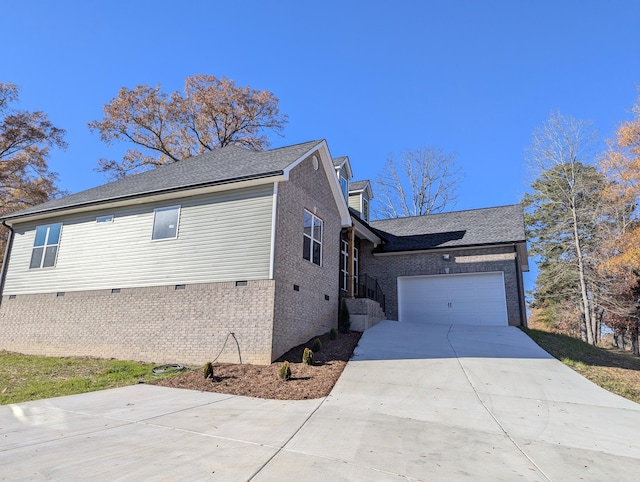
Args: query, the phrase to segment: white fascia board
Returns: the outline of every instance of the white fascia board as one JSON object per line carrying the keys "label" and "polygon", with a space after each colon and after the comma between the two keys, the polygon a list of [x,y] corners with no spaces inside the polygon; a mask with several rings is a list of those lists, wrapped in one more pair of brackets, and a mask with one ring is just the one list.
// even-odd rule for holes
{"label": "white fascia board", "polygon": [[336,171],[340,169],[346,168],[347,174],[347,179],[349,180],[352,178],[353,174],[352,170],[348,156],[342,156],[340,157],[344,157],[344,159],[340,164],[336,165],[334,163],[334,168]]}
{"label": "white fascia board", "polygon": [[152,203],[157,201],[176,200],[200,195],[251,187],[268,184],[272,184],[285,179],[285,175],[277,175],[263,178],[228,183],[192,189],[187,188],[166,193],[151,193],[147,195],[141,195],[137,197],[124,199],[120,200],[116,199],[93,203],[84,206],[80,205],[74,207],[64,208],[6,220],[6,224],[10,226],[23,223],[48,219],[73,214],[82,213],[125,206],[129,206]]}
{"label": "white fascia board", "polygon": [[367,183],[364,188],[360,189],[349,190],[349,195],[355,195],[363,193],[366,191],[368,195],[368,199],[370,200],[374,198],[372,188],[371,190],[370,181],[366,180]]}
{"label": "white fascia board", "polygon": [[353,173],[352,170],[348,156],[345,156],[345,160],[342,165],[344,167],[346,167],[347,173],[347,180],[349,180],[353,177]]}
{"label": "white fascia board", "polygon": [[339,212],[341,220],[342,227],[352,227],[351,216],[349,212],[347,203],[343,196],[338,180],[335,173],[335,168],[326,140],[322,140],[289,165],[284,170],[284,176],[287,181],[289,179],[290,171],[307,158],[313,153],[317,151],[318,162],[324,171],[330,186],[331,192]]}
{"label": "white fascia board", "polygon": [[367,180],[366,190],[367,190],[368,195],[368,199],[370,200],[374,198],[373,192],[371,186],[370,181]]}
{"label": "white fascia board", "polygon": [[358,219],[352,216],[352,221],[355,228],[356,235],[361,238],[367,239],[374,244],[374,247],[381,243],[381,238],[374,233],[369,229]]}

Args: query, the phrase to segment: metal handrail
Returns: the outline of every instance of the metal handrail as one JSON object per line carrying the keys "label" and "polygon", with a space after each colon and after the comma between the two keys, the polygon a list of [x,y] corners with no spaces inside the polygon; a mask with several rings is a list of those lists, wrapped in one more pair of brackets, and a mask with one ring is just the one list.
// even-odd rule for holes
{"label": "metal handrail", "polygon": [[351,284],[352,282],[354,286],[354,298],[367,298],[375,301],[379,303],[383,311],[386,311],[386,298],[376,279],[368,275],[364,274],[364,275],[353,276],[347,281]]}

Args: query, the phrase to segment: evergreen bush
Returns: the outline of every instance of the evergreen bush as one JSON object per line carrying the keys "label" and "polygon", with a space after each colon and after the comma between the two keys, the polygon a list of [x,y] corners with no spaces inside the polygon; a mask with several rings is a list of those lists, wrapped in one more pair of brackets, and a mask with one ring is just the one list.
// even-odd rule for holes
{"label": "evergreen bush", "polygon": [[212,379],[214,375],[213,368],[213,366],[211,362],[208,362],[204,367],[204,378],[207,379]]}
{"label": "evergreen bush", "polygon": [[313,365],[314,363],[314,352],[310,349],[305,347],[302,358],[302,363],[306,364],[307,365]]}
{"label": "evergreen bush", "polygon": [[291,377],[292,374],[290,366],[288,361],[285,361],[281,367],[279,373],[279,377],[284,381],[288,381]]}
{"label": "evergreen bush", "polygon": [[312,341],[311,350],[315,353],[316,353],[320,351],[322,347],[322,344],[319,338],[315,338],[313,342]]}
{"label": "evergreen bush", "polygon": [[331,328],[330,333],[329,331],[329,336],[330,340],[334,340],[337,339],[338,335],[338,331],[334,328]]}
{"label": "evergreen bush", "polygon": [[351,325],[349,311],[345,299],[343,298],[341,303],[338,322],[338,327],[340,332],[345,333],[349,333]]}

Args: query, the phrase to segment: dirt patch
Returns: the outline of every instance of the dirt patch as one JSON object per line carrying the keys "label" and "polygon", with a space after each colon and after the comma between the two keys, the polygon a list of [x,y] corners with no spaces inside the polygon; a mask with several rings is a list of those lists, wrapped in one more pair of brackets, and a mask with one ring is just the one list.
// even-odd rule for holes
{"label": "dirt patch", "polygon": [[[351,356],[361,336],[359,332],[339,333],[337,340],[330,340],[328,333],[318,337],[322,344],[322,349],[315,354],[315,364],[311,366],[302,363],[302,354],[305,347],[311,347],[313,339],[292,349],[270,365],[230,364],[214,363],[214,379],[204,379],[202,367],[152,383],[156,385],[270,399],[289,400],[313,399],[328,396]],[[293,377],[288,381],[283,381],[277,376],[284,360],[289,361]]]}

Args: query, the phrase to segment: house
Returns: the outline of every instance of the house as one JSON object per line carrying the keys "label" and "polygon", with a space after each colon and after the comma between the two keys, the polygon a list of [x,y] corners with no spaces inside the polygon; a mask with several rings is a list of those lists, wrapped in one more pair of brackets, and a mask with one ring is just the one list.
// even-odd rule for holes
{"label": "house", "polygon": [[383,318],[454,323],[471,320],[482,324],[526,324],[521,274],[528,269],[521,206],[512,206],[401,219],[369,221],[369,204],[374,194],[368,181],[353,181],[349,159],[331,157],[326,141],[311,142],[260,152],[230,146],[17,212],[1,220],[11,231],[0,279],[0,349],[32,354],[89,356],[201,364],[210,360],[268,364],[293,347],[336,326],[340,298],[348,299],[353,327],[362,331]]}

